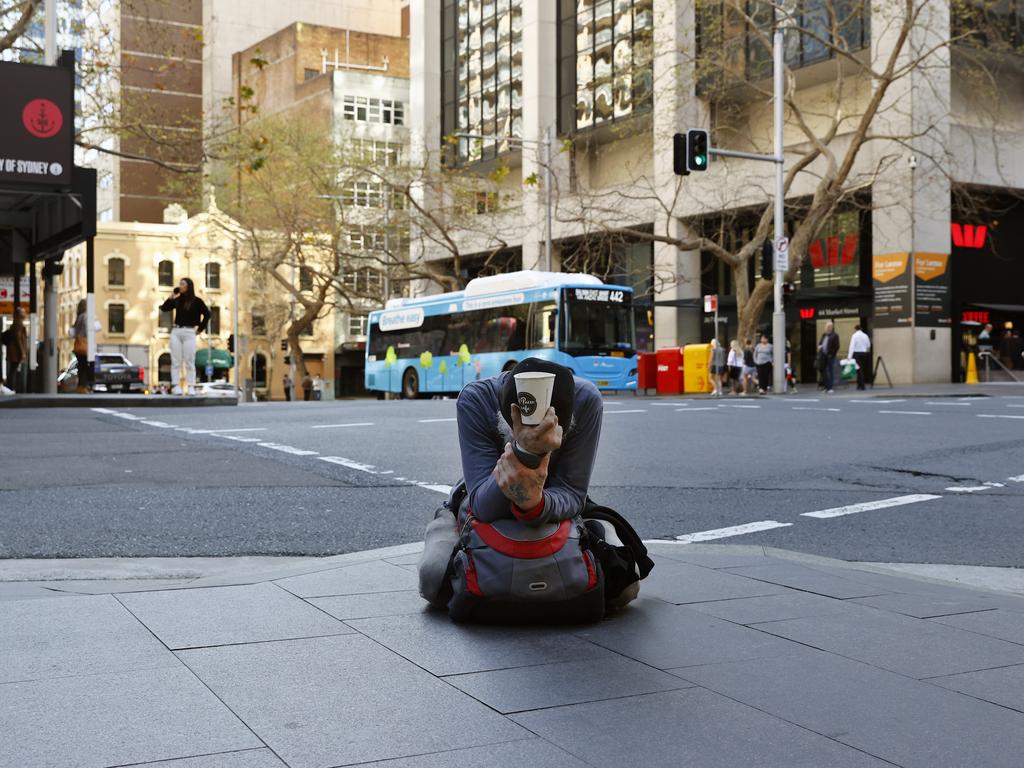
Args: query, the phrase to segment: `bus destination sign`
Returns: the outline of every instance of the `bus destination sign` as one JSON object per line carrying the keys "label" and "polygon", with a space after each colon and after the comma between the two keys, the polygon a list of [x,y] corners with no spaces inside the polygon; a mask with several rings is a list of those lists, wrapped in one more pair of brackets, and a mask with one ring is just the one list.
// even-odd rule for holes
{"label": "bus destination sign", "polygon": [[616,290],[589,288],[578,288],[574,289],[575,300],[609,303],[623,303],[625,299],[625,292],[620,290]]}

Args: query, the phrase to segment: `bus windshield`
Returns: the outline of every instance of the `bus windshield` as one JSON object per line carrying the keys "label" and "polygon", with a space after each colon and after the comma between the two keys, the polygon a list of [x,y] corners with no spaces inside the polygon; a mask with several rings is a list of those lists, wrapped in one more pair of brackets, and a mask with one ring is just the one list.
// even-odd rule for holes
{"label": "bus windshield", "polygon": [[628,292],[603,289],[570,289],[564,291],[564,332],[561,341],[561,349],[572,356],[607,355],[616,355],[632,356],[635,351],[631,297]]}

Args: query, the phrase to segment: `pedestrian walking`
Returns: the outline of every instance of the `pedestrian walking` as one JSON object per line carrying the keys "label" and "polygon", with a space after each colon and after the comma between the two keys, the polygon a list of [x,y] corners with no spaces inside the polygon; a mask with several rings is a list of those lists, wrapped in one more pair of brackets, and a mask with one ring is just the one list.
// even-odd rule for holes
{"label": "pedestrian walking", "polygon": [[717,339],[713,338],[710,343],[709,347],[708,364],[710,379],[713,387],[712,396],[722,396],[722,385],[723,377],[727,375],[726,352],[724,348],[720,346]]}
{"label": "pedestrian walking", "polygon": [[727,363],[729,384],[734,394],[738,394],[740,383],[743,364],[743,353],[737,339],[730,341],[730,348],[727,359]]}
{"label": "pedestrian walking", "polygon": [[773,346],[769,341],[767,334],[761,334],[760,340],[754,351],[754,361],[757,373],[758,387],[759,393],[764,394],[771,390],[773,367],[772,363],[773,355]]}
{"label": "pedestrian walking", "polygon": [[826,325],[818,346],[817,363],[821,376],[822,388],[829,394],[833,393],[834,384],[835,362],[840,344],[839,336],[834,330],[834,325],[830,320]]}
{"label": "pedestrian walking", "polygon": [[160,307],[161,311],[173,311],[174,315],[170,341],[172,393],[176,395],[184,394],[180,386],[181,378],[181,368],[184,364],[188,395],[196,394],[196,373],[195,362],[197,338],[207,327],[211,314],[205,302],[195,294],[194,283],[189,277],[183,277],[174,289],[172,294]]}
{"label": "pedestrian walking", "polygon": [[754,384],[757,371],[755,362],[753,341],[749,338],[745,340],[743,350],[743,367],[741,373],[741,390],[744,395],[750,393],[754,388]]}
{"label": "pedestrian walking", "polygon": [[291,400],[292,389],[293,383],[290,375],[286,373],[283,377],[283,389],[284,395],[286,402]]}
{"label": "pedestrian walking", "polygon": [[873,384],[872,377],[871,354],[871,339],[861,328],[859,324],[855,326],[855,330],[851,337],[847,357],[853,359],[857,365],[856,386],[858,390],[866,390],[866,384]]}
{"label": "pedestrian walking", "polygon": [[75,322],[71,329],[71,335],[73,339],[73,350],[77,363],[77,371],[78,381],[77,392],[81,394],[91,392],[93,387],[93,371],[88,359],[87,303],[85,299],[80,299],[77,305]]}
{"label": "pedestrian walking", "polygon": [[322,376],[318,373],[313,379],[313,399],[316,401],[321,401],[324,383]]}
{"label": "pedestrian walking", "polygon": [[978,355],[986,354],[991,355],[993,351],[993,344],[992,337],[993,325],[990,323],[986,323],[977,338]]}
{"label": "pedestrian walking", "polygon": [[313,385],[313,380],[309,373],[306,371],[301,383],[303,391],[303,395],[304,401],[309,401],[312,399]]}
{"label": "pedestrian walking", "polygon": [[24,324],[24,313],[20,307],[16,307],[12,324],[2,335],[2,340],[6,350],[6,359],[7,363],[6,380],[7,387],[14,392],[22,392],[26,389],[22,382],[22,365],[27,362],[28,350],[28,339]]}

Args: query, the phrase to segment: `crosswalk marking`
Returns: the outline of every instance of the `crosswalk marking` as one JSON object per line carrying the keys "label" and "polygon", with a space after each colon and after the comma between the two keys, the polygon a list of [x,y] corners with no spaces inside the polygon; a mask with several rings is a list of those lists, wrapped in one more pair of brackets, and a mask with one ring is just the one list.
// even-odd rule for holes
{"label": "crosswalk marking", "polygon": [[850,505],[805,513],[802,516],[820,519],[828,519],[868,511],[892,507],[916,503],[942,498],[941,496],[932,494],[913,494],[902,496]]}
{"label": "crosswalk marking", "polygon": [[880,410],[879,413],[882,414],[905,415],[932,415],[932,412],[928,411],[909,411],[887,410]]}
{"label": "crosswalk marking", "polygon": [[746,524],[682,535],[675,537],[680,543],[694,543],[732,537],[767,530],[792,526],[792,523],[782,523],[772,520],[766,520]]}

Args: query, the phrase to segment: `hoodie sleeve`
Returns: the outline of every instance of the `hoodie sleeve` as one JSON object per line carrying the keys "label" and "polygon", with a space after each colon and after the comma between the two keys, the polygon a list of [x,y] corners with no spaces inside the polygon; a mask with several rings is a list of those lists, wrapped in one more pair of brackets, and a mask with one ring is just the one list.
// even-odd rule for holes
{"label": "hoodie sleeve", "polygon": [[477,518],[486,522],[512,516],[510,502],[504,495],[491,474],[502,452],[494,437],[494,421],[497,417],[497,408],[486,396],[486,387],[475,381],[463,389],[459,396],[456,407],[463,476],[468,492],[467,503]]}

